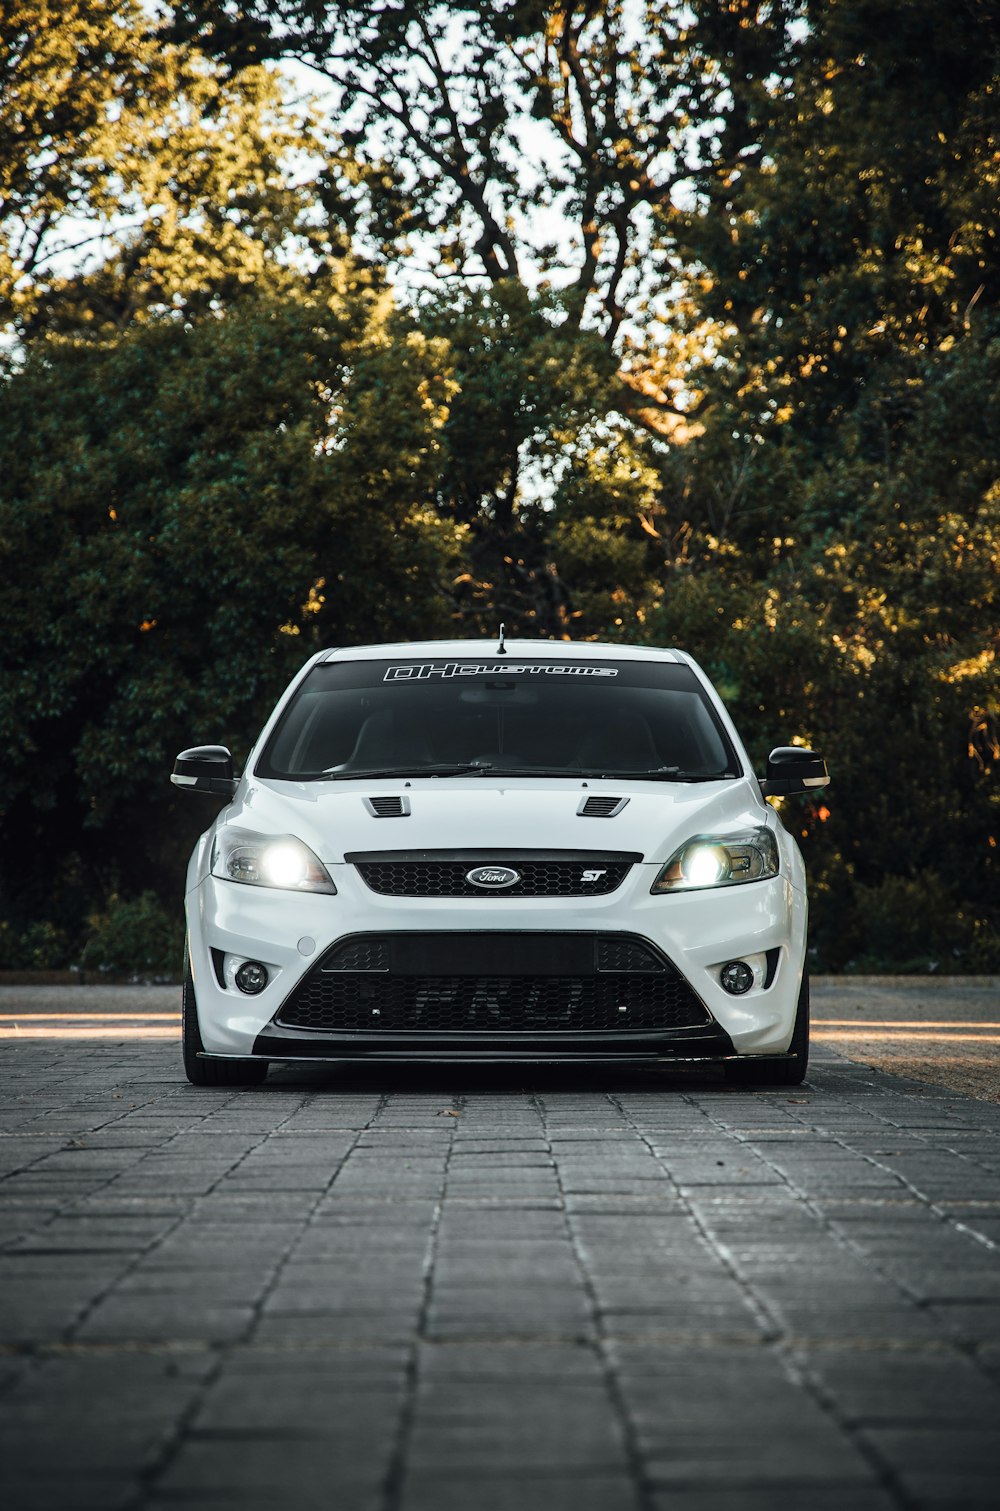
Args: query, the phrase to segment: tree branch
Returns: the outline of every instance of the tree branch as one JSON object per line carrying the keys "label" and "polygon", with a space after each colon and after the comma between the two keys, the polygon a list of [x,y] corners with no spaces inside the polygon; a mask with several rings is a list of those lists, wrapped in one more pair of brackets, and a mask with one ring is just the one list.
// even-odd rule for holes
{"label": "tree branch", "polygon": [[620,370],[617,376],[619,385],[618,394],[621,409],[632,421],[659,438],[681,443],[690,437],[690,432],[699,433],[698,420],[708,407],[708,396],[703,394],[691,404],[682,407],[649,375]]}
{"label": "tree branch", "polygon": [[627,265],[630,240],[629,236],[630,218],[627,206],[621,206],[612,218],[618,242],[618,250],[610,278],[605,302],[609,319],[608,326],[604,334],[609,346],[615,339],[624,318],[624,310],[618,301],[618,293]]}
{"label": "tree branch", "polygon": [[[479,220],[483,233],[474,248],[482,260],[487,276],[494,282],[519,275],[517,253],[511,238],[492,213],[487,200],[485,186],[473,175],[469,154],[448,86],[448,77],[434,43],[421,18],[420,25],[429,53],[416,49],[412,50],[430,70],[435,80],[439,100],[447,120],[454,153],[452,157],[434,143],[428,132],[419,129],[396,79],[382,64],[368,61],[377,80],[396,96],[397,104],[391,103],[386,94],[366,84],[353,67],[348,81],[341,73],[307,58],[298,58],[348,91],[364,97],[399,124],[406,138],[458,189],[460,198]],[[356,60],[340,55],[333,61],[356,64]]]}

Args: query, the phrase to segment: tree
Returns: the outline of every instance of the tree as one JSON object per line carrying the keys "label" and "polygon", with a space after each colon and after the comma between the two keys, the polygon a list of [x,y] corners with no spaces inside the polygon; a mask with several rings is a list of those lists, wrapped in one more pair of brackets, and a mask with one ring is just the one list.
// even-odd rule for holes
{"label": "tree", "polygon": [[200,817],[193,806],[176,812],[167,778],[172,753],[190,743],[224,741],[243,757],[276,693],[307,654],[320,645],[438,634],[449,624],[448,584],[455,571],[456,531],[440,525],[431,506],[448,387],[439,346],[412,332],[396,332],[388,305],[347,297],[332,307],[248,300],[223,317],[184,327],[172,320],[149,321],[108,345],[52,338],[34,343],[23,366],[8,373],[0,397],[5,418],[0,444],[0,567],[6,587],[0,669],[0,727],[3,731],[3,910],[18,918],[53,917],[72,930],[106,891],[176,893]]}
{"label": "tree", "polygon": [[291,159],[316,149],[308,112],[291,109],[278,77],[259,66],[230,78],[194,47],[165,43],[150,32],[150,15],[141,0],[3,0],[0,4],[0,322],[27,339],[49,328],[106,336],[164,310],[192,316],[250,292],[293,295],[302,271],[321,283],[346,247],[329,242],[326,223],[312,212],[314,196],[291,176]]}
{"label": "tree", "polygon": [[740,159],[736,172],[723,162],[703,177],[701,199],[678,234],[686,260],[707,270],[698,308],[725,336],[718,351],[724,359],[701,378],[743,413],[752,432],[806,437],[817,454],[836,442],[838,425],[856,410],[867,410],[868,447],[877,457],[892,449],[894,424],[906,422],[909,396],[939,342],[957,342],[995,310],[1000,262],[1000,168],[996,95],[1000,66],[1000,7],[995,0],[915,0],[902,8],[888,0],[839,0],[777,8],[800,15],[796,42],[777,59],[762,51],[756,29],[718,24],[727,11],[753,12],[752,5],[702,6],[705,41],[728,80],[735,101],[725,128],[723,159]]}
{"label": "tree", "polygon": [[703,433],[683,457],[693,550],[685,563],[673,563],[650,625],[659,636],[696,626],[706,653],[763,750],[790,727],[828,749],[849,802],[815,806],[804,827],[819,884],[819,936],[828,962],[934,959],[996,964],[995,770],[1000,750],[996,598],[1000,352],[1000,232],[996,97],[1000,72],[1000,9],[973,1],[945,8],[935,0],[894,8],[867,0],[801,7],[802,30],[781,72],[738,29],[705,34],[733,88],[729,146],[743,153],[744,167],[709,178],[683,236],[685,256],[706,271],[700,308],[722,334],[697,377],[704,391]]}
{"label": "tree", "polygon": [[[288,558],[282,592],[253,623],[246,652],[306,637],[309,624],[390,627],[346,574],[334,598],[315,586],[328,565],[299,512],[299,485],[315,477],[340,541],[368,510],[375,541],[401,499],[427,550],[462,543],[447,600],[464,628],[677,641],[705,657],[751,733],[756,755],[792,736],[826,743],[845,802],[806,806],[802,823],[818,888],[817,939],[831,963],[960,948],[963,962],[986,961],[997,838],[990,782],[998,750],[995,623],[1000,235],[996,96],[1000,85],[1000,3],[983,0],[612,0],[176,0],[158,34],[137,34],[137,2],[79,3],[73,11],[76,72],[96,94],[45,84],[59,110],[20,107],[32,131],[10,137],[12,160],[26,165],[44,234],[50,186],[58,216],[120,214],[117,125],[125,122],[141,226],[95,268],[20,274],[18,328],[30,352],[22,396],[92,381],[81,354],[36,337],[43,329],[125,331],[118,360],[125,363],[143,322],[166,344],[165,314],[196,322],[174,338],[207,357],[212,312],[243,303],[255,280],[317,329],[334,309],[322,358],[337,367],[308,400],[315,456],[277,469],[269,541]],[[270,66],[304,61],[332,93],[336,134],[283,114]],[[55,405],[83,458],[113,435],[151,466],[101,375],[93,390],[116,420],[78,433],[69,397]],[[262,122],[252,159],[228,176],[215,166],[216,120]],[[63,454],[59,429],[18,475],[19,497],[41,507],[35,481]],[[170,428],[181,470],[204,455],[196,410]],[[324,159],[308,186],[293,189],[281,164],[300,142]],[[400,634],[422,623],[420,603],[388,566]],[[296,346],[263,344],[301,396],[310,384]],[[48,54],[23,44],[10,54],[17,79],[28,79]],[[166,187],[179,205],[176,249],[154,210]],[[76,44],[95,15],[117,20],[96,51]],[[259,189],[235,213],[239,234],[229,237],[231,192],[248,174]],[[146,118],[134,79],[139,44],[156,109]],[[375,312],[382,267],[398,289],[396,312]],[[156,83],[169,62],[181,84],[179,115]],[[182,513],[197,521],[203,478],[192,474]],[[344,295],[368,334],[341,336]],[[166,141],[190,120],[193,150],[178,156]],[[0,210],[0,232],[19,224],[17,191]],[[140,176],[154,140],[164,164],[148,182]],[[225,350],[256,372],[253,345]],[[219,374],[230,407],[243,392]],[[123,64],[108,39],[129,36]],[[225,560],[207,532],[206,559]],[[212,444],[229,455],[221,420]],[[238,575],[254,580],[249,548]]]}
{"label": "tree", "polygon": [[[663,326],[663,313],[681,294],[672,287],[681,271],[670,226],[680,200],[720,165],[718,125],[728,108],[728,82],[705,57],[689,8],[667,0],[544,3],[540,0],[336,0],[177,0],[166,35],[199,46],[228,65],[234,77],[263,58],[304,62],[334,90],[336,116],[344,123],[340,148],[328,164],[326,200],[397,269],[421,259],[430,280],[534,284],[539,280],[558,290],[568,339],[585,329],[597,331],[618,362],[613,400],[634,422],[666,436],[687,422],[697,398],[686,392],[684,362]],[[760,52],[783,44],[784,6],[754,6]],[[538,224],[556,228],[540,237]]]}
{"label": "tree", "polygon": [[[452,341],[458,394],[448,424],[449,471],[442,481],[441,509],[470,525],[473,554],[458,603],[466,624],[500,615],[512,632],[581,633],[610,607],[619,628],[635,615],[663,556],[648,485],[639,486],[640,511],[623,510],[622,482],[664,462],[637,435],[684,440],[700,402],[688,379],[706,337],[670,329],[664,311],[689,305],[669,224],[676,202],[718,158],[715,117],[725,106],[725,81],[707,72],[683,8],[664,0],[642,4],[436,3],[420,0],[330,4],[320,0],[182,0],[165,35],[223,61],[235,79],[262,59],[305,62],[331,91],[341,137],[322,178],[322,208],[418,295],[419,321]],[[627,571],[627,584],[608,583],[603,548]],[[555,515],[564,481],[573,495],[572,523]],[[570,586],[561,562],[578,574]]]}

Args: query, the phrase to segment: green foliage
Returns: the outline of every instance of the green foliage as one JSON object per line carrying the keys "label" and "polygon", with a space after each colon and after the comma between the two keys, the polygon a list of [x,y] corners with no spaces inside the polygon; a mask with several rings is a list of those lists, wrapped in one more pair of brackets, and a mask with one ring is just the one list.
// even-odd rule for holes
{"label": "green foliage", "polygon": [[[584,612],[570,596],[558,561],[561,521],[569,522],[570,476],[587,474],[591,487],[578,490],[572,507],[575,554],[570,565],[600,556],[615,509],[615,498],[630,464],[624,461],[604,477],[593,463],[595,430],[607,430],[606,417],[615,393],[615,368],[604,342],[574,330],[566,321],[564,299],[551,293],[531,294],[518,282],[508,279],[487,290],[423,298],[412,318],[446,351],[451,392],[441,435],[442,448],[436,486],[438,514],[467,528],[466,569],[455,584],[456,613],[468,633],[493,633],[499,616],[512,633],[567,636]],[[603,593],[608,563],[596,566]],[[587,593],[586,575],[580,573],[579,594]]]}
{"label": "green foliage", "polygon": [[310,65],[330,93],[335,117],[347,123],[323,176],[323,208],[408,283],[415,265],[438,284],[559,288],[568,335],[585,332],[602,340],[616,366],[616,400],[636,424],[656,434],[672,434],[691,409],[683,388],[692,352],[665,327],[665,312],[683,301],[673,224],[678,201],[707,179],[725,152],[716,137],[731,94],[728,78],[713,63],[691,14],[704,9],[755,41],[761,58],[770,44],[785,48],[786,4],[684,6],[676,0],[577,0],[559,4],[534,0],[192,0],[177,0],[162,34],[175,43],[198,46],[238,77],[264,57]]}
{"label": "green foliage", "polygon": [[[1000,486],[1000,157],[1000,12],[994,0],[643,0],[638,4],[393,0],[179,0],[157,37],[139,0],[11,0],[0,42],[0,302],[15,337],[0,395],[0,565],[6,585],[0,675],[5,841],[0,880],[8,955],[51,962],[73,947],[95,896],[174,892],[198,815],[160,784],[175,746],[220,738],[242,751],[288,671],[318,643],[490,631],[682,644],[701,658],[728,698],[757,760],[795,736],[829,756],[835,784],[823,801],[783,805],[813,874],[816,959],[833,968],[995,969],[1000,711],[996,669]],[[321,131],[316,110],[292,108],[267,60],[307,59],[330,90],[340,136]],[[379,292],[403,268],[406,297]]]}
{"label": "green foliage", "polygon": [[844,925],[842,946],[851,969],[860,972],[890,969],[901,972],[992,973],[1000,969],[1000,939],[987,918],[970,915],[955,894],[932,870],[915,878],[889,874],[873,885],[856,884]]}
{"label": "green foliage", "polygon": [[0,971],[40,971],[61,970],[68,966],[70,958],[70,941],[65,931],[46,919],[14,925],[7,920],[0,922]]}
{"label": "green foliage", "polygon": [[150,981],[177,981],[182,969],[184,932],[182,919],[177,908],[164,905],[151,890],[146,890],[133,900],[124,900],[114,893],[109,897],[103,909],[88,916],[85,940],[79,955],[79,964],[85,973],[94,972],[115,978]]}
{"label": "green foliage", "polygon": [[[435,343],[412,332],[394,336],[385,310],[354,300],[318,310],[298,304],[243,303],[227,316],[187,327],[166,321],[140,326],[109,347],[52,339],[34,344],[23,366],[8,373],[2,396],[4,424],[0,439],[0,569],[6,582],[4,639],[0,651],[5,909],[73,918],[96,888],[132,895],[164,876],[178,884],[183,851],[198,830],[197,805],[177,811],[166,779],[175,750],[192,743],[222,741],[244,755],[276,693],[307,654],[321,645],[433,633],[446,626],[456,534],[433,517],[430,502],[445,386]],[[78,853],[75,865],[52,868],[69,850]]]}
{"label": "green foliage", "polygon": [[[866,962],[896,969],[919,956],[947,970],[985,968],[985,943],[994,931],[998,868],[989,836],[996,833],[996,796],[990,768],[997,757],[979,699],[997,706],[990,662],[936,668],[922,645],[869,658],[864,633],[868,621],[843,623],[841,605],[823,600],[823,578],[785,579],[785,594],[778,592],[778,571],[767,585],[706,572],[692,572],[673,583],[647,626],[655,643],[681,643],[698,657],[717,681],[748,743],[757,770],[763,771],[768,749],[793,737],[818,748],[830,761],[834,784],[820,799],[784,799],[778,806],[804,852],[813,892],[813,936],[817,965],[834,970]],[[884,888],[888,899],[908,893],[916,921],[908,932],[876,927],[866,899]],[[924,931],[922,950],[910,947],[913,929]]]}
{"label": "green foliage", "polygon": [[1000,35],[995,9],[973,4],[950,8],[944,28],[936,0],[900,7],[844,2],[800,7],[808,25],[782,56],[709,5],[696,7],[703,37],[733,80],[733,105],[723,126],[723,149],[742,158],[738,169],[722,166],[677,236],[706,272],[696,311],[716,323],[716,348],[701,369],[701,433],[686,448],[680,465],[692,532],[682,561],[671,562],[647,628],[699,652],[725,688],[759,758],[794,733],[828,754],[835,774],[828,805],[786,806],[786,820],[799,828],[814,880],[814,940],[827,966],[938,960],[941,968],[982,969],[998,924],[996,767],[1000,751],[1000,698],[996,664],[1000,546],[1000,321],[997,310],[1000,203],[995,158]]}
{"label": "green foliage", "polygon": [[[315,285],[327,282],[344,245],[313,209],[313,193],[300,179],[304,155],[321,149],[310,109],[291,108],[276,75],[252,66],[230,79],[196,47],[165,44],[151,35],[148,5],[135,0],[6,0],[0,32],[0,322],[31,338],[52,329],[110,337],[134,321],[173,310],[192,317],[250,293],[295,297],[302,270]],[[288,166],[298,158],[298,179],[293,181]]]}
{"label": "green foliage", "polygon": [[679,234],[685,255],[708,268],[698,313],[716,320],[726,361],[702,376],[711,393],[723,397],[742,433],[785,445],[789,435],[810,452],[810,467],[840,445],[844,420],[866,417],[868,459],[878,463],[892,449],[895,427],[909,414],[911,392],[929,353],[990,321],[1000,268],[997,86],[1000,73],[1000,12],[975,0],[944,7],[940,0],[841,0],[780,8],[808,22],[775,71],[775,53],[709,5],[699,6],[701,31],[733,82],[734,102],[726,120],[721,161],[703,183],[703,197]]}

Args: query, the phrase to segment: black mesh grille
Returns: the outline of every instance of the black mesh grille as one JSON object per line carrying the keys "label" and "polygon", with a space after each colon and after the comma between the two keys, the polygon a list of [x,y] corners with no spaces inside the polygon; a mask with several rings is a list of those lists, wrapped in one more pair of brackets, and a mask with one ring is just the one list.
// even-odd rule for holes
{"label": "black mesh grille", "polygon": [[512,885],[497,887],[476,886],[466,878],[477,868],[476,860],[431,860],[410,859],[357,863],[363,882],[372,890],[385,895],[416,897],[474,897],[478,898],[592,896],[610,893],[620,886],[631,868],[631,862],[599,860],[524,860],[513,856],[500,862],[490,861],[490,866],[502,866],[518,873],[518,880]]}
{"label": "black mesh grille", "polygon": [[707,1015],[692,1004],[690,991],[681,983],[647,976],[619,979],[607,975],[588,978],[539,977],[413,977],[340,975],[313,982],[283,1009],[278,1021],[281,1025],[332,1031],[357,1032],[388,1031],[509,1032],[661,1030],[707,1022]]}
{"label": "black mesh grille", "polygon": [[616,972],[661,972],[664,968],[662,960],[644,942],[625,936],[604,935],[597,939],[597,966],[599,971]]}
{"label": "black mesh grille", "polygon": [[323,968],[329,970],[363,972],[388,971],[390,967],[389,946],[385,939],[372,936],[361,936],[336,947],[324,961]]}
{"label": "black mesh grille", "polygon": [[[417,936],[362,936],[334,947],[301,982],[275,1018],[277,1025],[328,1032],[365,1033],[422,1031],[473,1034],[656,1031],[702,1026],[711,1021],[707,1011],[677,971],[641,940],[609,935],[577,936],[575,954],[567,954],[566,936],[526,935],[503,939],[509,955],[521,939],[532,952],[532,973],[498,974],[496,936],[480,936],[485,975],[470,971],[478,936],[427,935],[426,944]],[[433,969],[461,950],[454,974]],[[559,967],[573,958],[590,967],[564,974]],[[398,958],[411,968],[397,973],[390,968],[400,940]]]}

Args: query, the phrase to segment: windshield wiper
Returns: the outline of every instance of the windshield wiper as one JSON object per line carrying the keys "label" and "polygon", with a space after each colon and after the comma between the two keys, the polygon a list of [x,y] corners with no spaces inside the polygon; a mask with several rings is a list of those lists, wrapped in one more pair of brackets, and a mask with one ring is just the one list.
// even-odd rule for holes
{"label": "windshield wiper", "polygon": [[496,779],[513,778],[596,779],[623,782],[628,781],[651,780],[678,782],[702,782],[732,779],[733,774],[724,772],[714,773],[688,772],[676,767],[665,767],[635,771],[570,768],[553,769],[543,768],[508,768],[501,765],[489,768]]}
{"label": "windshield wiper", "polygon": [[335,767],[316,773],[310,773],[289,779],[301,781],[370,780],[400,777],[412,778],[491,774],[498,778],[594,779],[620,781],[653,780],[684,783],[707,782],[733,778],[730,772],[705,773],[684,771],[678,767],[662,767],[638,771],[623,771],[571,768],[554,769],[540,768],[507,768],[492,762],[475,761],[463,763],[446,763],[352,770],[345,770]]}
{"label": "windshield wiper", "polygon": [[655,780],[686,783],[694,783],[733,779],[733,774],[728,772],[717,772],[709,773],[684,771],[676,767],[661,767],[631,774],[633,779],[644,780]]}
{"label": "windshield wiper", "polygon": [[685,771],[678,767],[664,767],[634,771],[571,768],[557,769],[510,769],[496,766],[493,774],[497,777],[541,777],[608,780],[618,782],[652,780],[686,783],[693,783],[732,779],[733,774],[725,772],[707,773]]}
{"label": "windshield wiper", "polygon": [[458,775],[484,773],[493,769],[491,763],[477,761],[464,763],[418,765],[344,771],[335,767],[297,779],[302,780],[336,780],[375,779],[399,777],[446,777]]}

